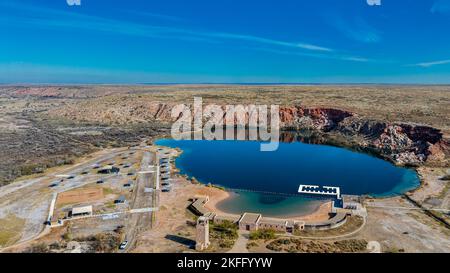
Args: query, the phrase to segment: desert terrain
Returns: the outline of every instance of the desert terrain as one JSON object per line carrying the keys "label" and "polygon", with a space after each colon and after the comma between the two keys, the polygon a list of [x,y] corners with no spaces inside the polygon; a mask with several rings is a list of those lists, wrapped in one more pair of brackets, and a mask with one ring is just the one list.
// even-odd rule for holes
{"label": "desert terrain", "polygon": [[[338,237],[332,232],[325,234],[307,234],[289,241],[259,240],[247,243],[248,251],[262,252],[271,251],[306,251],[308,247],[320,251],[364,251],[361,247],[365,242],[377,241],[384,252],[449,252],[450,193],[449,186],[450,86],[364,86],[257,86],[221,85],[125,86],[89,85],[85,86],[0,86],[0,186],[0,236],[0,244],[4,251],[20,252],[33,250],[38,251],[53,244],[54,250],[75,249],[79,251],[106,251],[115,249],[124,236],[133,238],[127,252],[176,252],[191,251],[196,229],[190,224],[196,218],[186,209],[192,196],[207,192],[212,198],[211,207],[228,194],[218,189],[199,185],[178,175],[171,191],[158,196],[159,210],[148,217],[125,213],[98,228],[99,219],[86,219],[48,231],[43,226],[54,192],[89,186],[98,179],[96,174],[79,175],[96,162],[120,161],[124,155],[129,157],[135,171],[150,164],[143,155],[150,152],[152,159],[154,151],[142,145],[169,133],[171,122],[170,110],[177,103],[192,105],[194,97],[202,97],[204,103],[227,104],[280,104],[283,129],[291,130],[309,129],[318,134],[319,143],[327,143],[373,153],[396,164],[417,168],[422,184],[420,188],[403,196],[381,199],[365,199],[368,214],[367,221],[358,232]],[[123,188],[109,186],[104,190],[90,190],[98,195],[93,202],[103,202],[102,213],[122,211],[109,203],[120,194],[126,195]],[[74,180],[65,184],[62,189],[49,187],[57,175],[77,174]],[[147,208],[152,204],[141,204],[139,194],[127,194],[131,209]],[[229,251],[231,245],[218,242],[212,251]],[[323,245],[311,245],[309,237],[324,236]],[[112,179],[112,183],[124,183],[130,179],[125,176]],[[130,147],[137,150],[135,156],[127,155]],[[73,243],[75,236],[79,242]]]}

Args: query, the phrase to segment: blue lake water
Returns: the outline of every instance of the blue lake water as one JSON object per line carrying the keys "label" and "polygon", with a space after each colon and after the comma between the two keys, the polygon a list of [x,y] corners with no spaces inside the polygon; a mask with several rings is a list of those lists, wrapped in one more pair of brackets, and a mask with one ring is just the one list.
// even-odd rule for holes
{"label": "blue lake water", "polygon": [[[347,149],[330,146],[297,142],[289,143],[280,143],[279,149],[273,152],[260,152],[260,141],[226,141],[186,140],[178,141],[167,139],[161,139],[155,143],[159,145],[182,149],[184,153],[177,159],[176,164],[183,174],[197,178],[201,183],[210,183],[234,189],[242,189],[269,192],[288,193],[296,193],[300,184],[331,186],[339,186],[343,194],[359,195],[364,194],[380,197],[390,196],[400,194],[413,189],[421,184],[415,171],[410,169],[398,167],[384,160],[362,153],[351,151]],[[262,213],[268,216],[285,216],[306,214],[317,208],[323,202],[300,197],[292,197],[239,191],[230,198],[218,204],[221,210],[232,213],[241,213],[245,211]]]}

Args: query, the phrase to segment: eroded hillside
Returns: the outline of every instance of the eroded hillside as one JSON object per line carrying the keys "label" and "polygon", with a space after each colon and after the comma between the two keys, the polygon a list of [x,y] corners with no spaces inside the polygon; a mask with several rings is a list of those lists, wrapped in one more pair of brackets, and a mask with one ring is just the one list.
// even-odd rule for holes
{"label": "eroded hillside", "polygon": [[314,129],[326,134],[338,134],[340,144],[376,150],[378,154],[400,164],[420,164],[426,161],[447,165],[448,155],[448,136],[450,132],[450,86],[261,86],[205,85],[141,86],[5,86],[0,88],[0,136],[1,154],[0,175],[5,183],[21,175],[38,172],[45,168],[70,162],[79,155],[107,146],[134,145],[146,137],[160,135],[167,131],[171,123],[170,111],[173,105],[181,103],[192,105],[194,96],[202,97],[204,104],[213,103],[221,105],[232,104],[277,104],[281,106],[281,116],[284,129]]}

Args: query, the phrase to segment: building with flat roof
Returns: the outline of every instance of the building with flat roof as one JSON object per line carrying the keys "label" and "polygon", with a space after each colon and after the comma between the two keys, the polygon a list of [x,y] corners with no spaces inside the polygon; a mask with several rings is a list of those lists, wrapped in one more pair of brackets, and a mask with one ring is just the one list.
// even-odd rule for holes
{"label": "building with flat roof", "polygon": [[106,174],[119,173],[120,169],[116,167],[109,165],[107,166],[106,166],[102,168],[97,172],[100,174]]}
{"label": "building with flat roof", "polygon": [[234,224],[237,224],[241,216],[239,215],[214,215],[213,219],[214,224],[222,224],[226,222],[230,222]]}
{"label": "building with flat roof", "polygon": [[287,220],[277,219],[267,218],[263,217],[259,223],[259,228],[262,229],[271,229],[273,230],[285,232],[288,222]]}
{"label": "building with flat roof", "polygon": [[87,216],[92,215],[92,205],[88,205],[90,206],[84,206],[76,207],[72,208],[70,217]]}
{"label": "building with flat roof", "polygon": [[193,202],[190,204],[189,209],[195,214],[199,216],[203,216],[207,214],[209,211],[204,206],[209,200],[209,196],[204,196],[198,195],[193,198],[192,199]]}
{"label": "building with flat roof", "polygon": [[252,231],[258,230],[259,224],[260,221],[262,217],[261,214],[249,213],[244,213],[238,221],[238,223],[239,229],[243,230]]}
{"label": "building with flat roof", "polygon": [[230,222],[238,226],[239,230],[255,231],[261,229],[268,229],[280,232],[294,233],[296,231],[307,229],[327,229],[337,227],[345,223],[347,214],[350,214],[348,209],[346,212],[335,212],[328,214],[332,217],[325,221],[314,223],[306,223],[305,221],[288,219],[268,218],[256,213],[250,213],[246,212],[241,215],[222,215],[212,212],[205,208],[205,204],[209,201],[209,197],[204,195],[198,195],[190,199],[191,203],[188,208],[195,214],[201,217],[202,216],[216,224],[222,224],[226,222]]}

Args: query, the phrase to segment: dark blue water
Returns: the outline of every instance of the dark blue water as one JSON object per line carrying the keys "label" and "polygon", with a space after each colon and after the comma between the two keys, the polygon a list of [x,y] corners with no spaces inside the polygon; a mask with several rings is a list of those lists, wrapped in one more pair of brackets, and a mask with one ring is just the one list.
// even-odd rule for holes
{"label": "dark blue water", "polygon": [[[260,152],[260,142],[254,141],[195,141],[187,140],[179,141],[164,139],[155,144],[172,147],[177,147],[185,151],[177,160],[177,165],[183,173],[196,178],[203,183],[210,183],[230,188],[285,193],[296,193],[300,184],[305,184],[331,186],[340,186],[343,194],[382,196],[390,196],[400,194],[417,187],[420,182],[414,170],[397,167],[388,162],[369,155],[327,145],[306,144],[301,142],[287,143],[280,143],[278,151],[272,152]],[[296,215],[309,212],[318,206],[318,202],[296,197],[269,196],[260,194],[241,192],[229,200],[223,202],[219,206],[228,212],[240,213],[244,210],[263,213],[267,215]]]}

